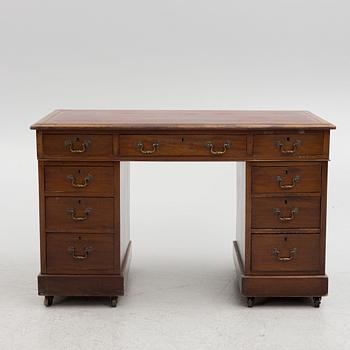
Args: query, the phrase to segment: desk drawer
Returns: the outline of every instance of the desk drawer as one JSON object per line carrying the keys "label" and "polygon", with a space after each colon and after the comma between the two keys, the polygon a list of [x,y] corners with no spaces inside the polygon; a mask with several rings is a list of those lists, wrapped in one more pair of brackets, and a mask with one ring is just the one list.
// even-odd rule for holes
{"label": "desk drawer", "polygon": [[247,155],[247,139],[246,135],[120,135],[120,155],[134,157],[155,157],[178,156],[219,158],[241,158]]}
{"label": "desk drawer", "polygon": [[114,269],[114,240],[112,235],[101,234],[97,235],[91,234],[49,233],[46,240],[47,248],[47,273],[58,274],[81,274],[112,273]]}
{"label": "desk drawer", "polygon": [[66,193],[82,193],[91,194],[96,193],[108,195],[113,195],[113,190],[114,172],[113,167],[109,166],[101,167],[96,167],[82,166],[76,165],[78,166],[45,166],[45,190],[49,192]]}
{"label": "desk drawer", "polygon": [[113,233],[114,202],[113,198],[87,198],[65,197],[46,197],[46,231],[51,232],[75,232],[98,233]]}
{"label": "desk drawer", "polygon": [[278,197],[256,198],[252,198],[252,228],[260,229],[265,228],[320,228],[320,196],[300,197],[294,196],[292,197]]}
{"label": "desk drawer", "polygon": [[254,156],[258,158],[267,159],[278,159],[282,158],[293,159],[312,157],[323,156],[323,132],[310,132],[305,134],[293,133],[259,134],[254,135]]}
{"label": "desk drawer", "polygon": [[320,240],[318,234],[256,234],[252,236],[252,272],[259,272],[292,273],[309,272],[318,273],[320,269]]}
{"label": "desk drawer", "polygon": [[309,163],[296,166],[290,163],[286,166],[252,166],[252,193],[282,193],[297,192],[301,193],[305,192],[314,193],[320,193],[321,189],[321,164],[316,164],[310,165]]}
{"label": "desk drawer", "polygon": [[113,139],[112,135],[73,134],[43,134],[43,153],[44,157],[79,159],[102,158],[113,158]]}

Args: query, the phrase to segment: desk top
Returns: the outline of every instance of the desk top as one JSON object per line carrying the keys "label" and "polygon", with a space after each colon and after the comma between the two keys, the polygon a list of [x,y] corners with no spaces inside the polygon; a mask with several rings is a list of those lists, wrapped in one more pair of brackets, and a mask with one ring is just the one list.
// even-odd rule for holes
{"label": "desk top", "polygon": [[308,111],[252,111],[244,110],[240,111],[236,110],[56,110],[36,123],[31,126],[32,129],[47,130],[58,129],[89,129],[112,130],[227,130],[250,130],[301,129],[335,129],[334,125]]}

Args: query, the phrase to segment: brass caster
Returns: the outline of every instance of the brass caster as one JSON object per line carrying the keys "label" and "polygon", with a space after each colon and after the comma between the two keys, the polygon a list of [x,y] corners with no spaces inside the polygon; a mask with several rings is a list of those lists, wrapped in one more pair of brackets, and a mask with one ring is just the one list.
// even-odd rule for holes
{"label": "brass caster", "polygon": [[118,298],[117,296],[112,296],[110,299],[110,303],[111,307],[115,307],[117,306]]}
{"label": "brass caster", "polygon": [[255,298],[256,297],[248,297],[247,300],[247,306],[250,308],[254,306]]}
{"label": "brass caster", "polygon": [[44,304],[46,307],[50,307],[53,303],[54,296],[45,296],[44,300]]}
{"label": "brass caster", "polygon": [[321,297],[313,297],[313,303],[315,308],[319,308],[321,303]]}

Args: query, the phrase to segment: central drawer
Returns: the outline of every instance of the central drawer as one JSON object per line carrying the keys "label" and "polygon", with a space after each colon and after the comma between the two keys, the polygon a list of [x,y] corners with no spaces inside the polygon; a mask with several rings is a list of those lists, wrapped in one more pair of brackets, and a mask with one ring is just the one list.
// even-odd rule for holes
{"label": "central drawer", "polygon": [[51,232],[75,232],[98,233],[113,233],[114,229],[114,202],[113,198],[95,198],[55,197],[46,197],[46,231]]}
{"label": "central drawer", "polygon": [[112,273],[114,269],[114,242],[113,235],[105,234],[82,234],[60,233],[49,233],[46,238],[47,250],[47,272],[57,274],[75,274],[108,273]]}
{"label": "central drawer", "polygon": [[256,272],[289,273],[308,272],[318,273],[320,269],[320,239],[318,234],[254,234],[252,237],[252,271]]}
{"label": "central drawer", "polygon": [[267,228],[320,228],[320,196],[303,196],[299,197],[295,196],[290,196],[288,197],[272,197],[252,198],[252,228],[260,229]]}
{"label": "central drawer", "polygon": [[193,156],[216,158],[220,159],[225,158],[241,158],[247,155],[247,135],[163,135],[138,135],[120,135],[120,156],[145,157],[186,156],[190,157]]}

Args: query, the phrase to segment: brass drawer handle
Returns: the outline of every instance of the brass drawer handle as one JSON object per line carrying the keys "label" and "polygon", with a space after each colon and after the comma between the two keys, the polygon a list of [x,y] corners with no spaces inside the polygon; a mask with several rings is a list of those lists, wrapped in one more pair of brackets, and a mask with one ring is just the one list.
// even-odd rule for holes
{"label": "brass drawer handle", "polygon": [[276,179],[280,188],[283,189],[291,189],[295,187],[296,185],[300,180],[300,176],[293,176],[291,184],[282,184],[283,180],[284,179],[280,176],[277,176]]}
{"label": "brass drawer handle", "polygon": [[279,141],[277,142],[277,146],[282,154],[292,154],[296,153],[296,152],[298,148],[301,144],[302,143],[301,140],[296,140],[293,144],[293,148],[288,150],[284,149],[285,145],[282,141]]}
{"label": "brass drawer handle", "polygon": [[[69,140],[65,140],[64,143],[65,147],[68,148],[71,153],[82,153],[86,152],[87,149],[91,142],[90,140],[86,140],[82,142],[81,142],[78,137],[75,141]],[[76,145],[80,146],[77,148],[75,148]]]}
{"label": "brass drawer handle", "polygon": [[85,216],[79,217],[80,216],[76,216],[76,213],[74,208],[68,208],[67,211],[69,213],[71,213],[71,218],[75,221],[84,221],[88,219],[89,215],[92,210],[91,208],[87,208],[84,210]]}
{"label": "brass drawer handle", "polygon": [[230,147],[230,143],[229,142],[225,142],[223,146],[223,150],[222,151],[218,151],[214,149],[214,146],[212,142],[208,142],[206,145],[206,146],[210,151],[211,154],[216,155],[221,155],[225,153]]}
{"label": "brass drawer handle", "polygon": [[298,212],[298,208],[294,208],[290,210],[290,216],[286,217],[279,216],[281,215],[281,210],[278,208],[273,208],[273,212],[278,218],[281,222],[287,222],[291,221],[295,219],[295,216]]}
{"label": "brass drawer handle", "polygon": [[143,154],[147,155],[152,154],[157,150],[159,149],[160,145],[158,141],[157,141],[153,143],[152,146],[153,147],[152,150],[145,150],[144,148],[144,144],[141,142],[138,143],[137,146],[142,154]]}
{"label": "brass drawer handle", "polygon": [[272,253],[273,256],[276,256],[277,260],[281,262],[287,262],[293,260],[296,254],[297,250],[296,248],[293,248],[289,250],[289,256],[287,257],[281,257],[280,254],[280,250],[276,248],[273,248]]}
{"label": "brass drawer handle", "polygon": [[68,252],[71,253],[71,254],[74,259],[78,259],[82,260],[83,259],[87,259],[89,255],[89,254],[92,250],[92,247],[86,247],[84,250],[84,255],[76,255],[75,252],[75,247],[71,246],[69,247],[68,248]]}
{"label": "brass drawer handle", "polygon": [[91,175],[86,175],[82,183],[78,183],[74,175],[69,175],[68,174],[67,179],[71,181],[71,185],[74,187],[78,188],[82,188],[86,187],[93,178]]}

